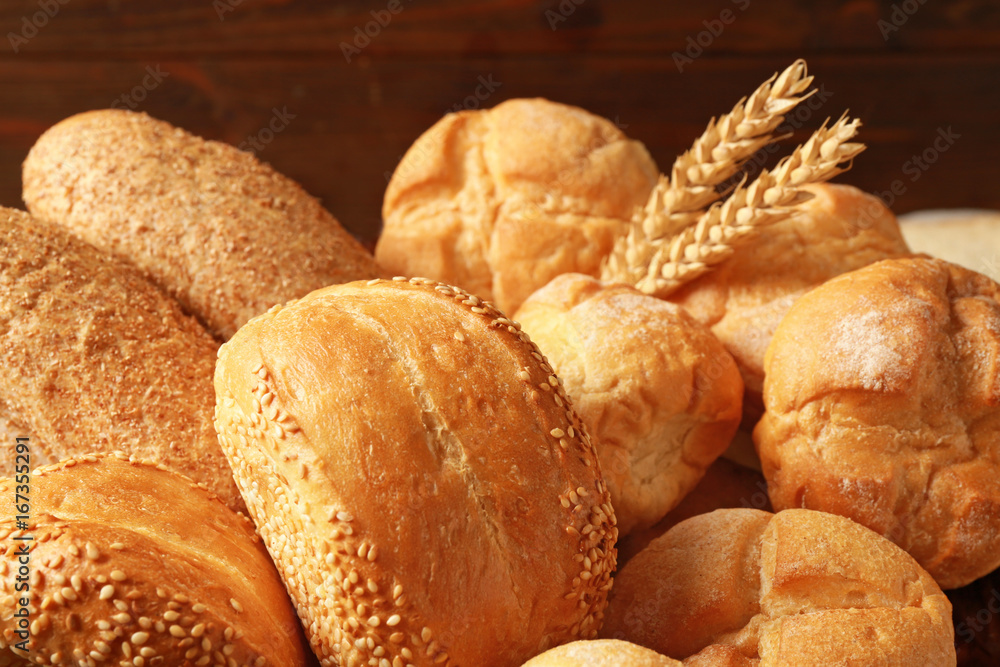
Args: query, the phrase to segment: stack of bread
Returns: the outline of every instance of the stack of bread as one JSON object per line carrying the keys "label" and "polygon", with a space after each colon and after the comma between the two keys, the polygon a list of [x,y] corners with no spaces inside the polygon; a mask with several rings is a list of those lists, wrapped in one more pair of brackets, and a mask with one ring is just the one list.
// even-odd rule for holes
{"label": "stack of bread", "polygon": [[781,138],[784,117],[812,93],[804,62],[798,61],[719,117],[663,175],[643,147],[604,118],[543,99],[509,100],[490,110],[451,113],[420,137],[400,163],[385,193],[383,233],[372,257],[302,188],[248,155],[135,112],[91,111],[46,131],[24,162],[24,197],[30,213],[4,209],[0,218],[0,355],[0,429],[7,442],[27,442],[34,473],[0,461],[4,494],[31,493],[31,512],[0,512],[0,665],[246,665],[554,667],[955,664],[971,629],[954,625],[946,589],[978,590],[1000,561],[1000,288],[982,274],[910,252],[891,210],[853,187],[828,184],[864,147],[853,141],[860,123],[847,117],[823,126],[773,168],[751,173],[752,157]]}

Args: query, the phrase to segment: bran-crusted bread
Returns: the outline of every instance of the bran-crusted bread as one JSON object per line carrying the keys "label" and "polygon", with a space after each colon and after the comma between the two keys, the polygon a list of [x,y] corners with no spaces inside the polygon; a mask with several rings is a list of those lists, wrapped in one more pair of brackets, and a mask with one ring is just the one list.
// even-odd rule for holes
{"label": "bran-crusted bread", "polygon": [[94,245],[134,264],[206,324],[216,336],[227,340],[245,321],[275,305],[330,284],[379,276],[372,256],[340,226],[336,219],[298,185],[252,155],[224,143],[208,141],[142,113],[110,109],[77,114],[48,129],[33,146],[23,166],[23,197],[32,215],[58,223]]}

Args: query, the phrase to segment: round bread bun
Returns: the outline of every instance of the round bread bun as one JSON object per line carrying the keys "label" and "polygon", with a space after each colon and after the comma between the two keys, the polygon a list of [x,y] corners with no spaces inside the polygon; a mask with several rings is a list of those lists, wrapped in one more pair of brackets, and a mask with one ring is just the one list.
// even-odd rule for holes
{"label": "round bread bun", "polygon": [[[3,503],[0,526],[4,554],[0,564],[0,665],[202,665],[303,666],[308,658],[300,625],[280,580],[249,519],[228,509],[201,485],[155,464],[114,453],[100,456],[88,455],[35,469],[30,475],[30,513],[26,531],[17,527],[12,503]],[[0,494],[12,500],[24,479],[0,478]],[[20,614],[22,598],[26,603],[30,638],[24,637]],[[30,655],[21,649],[28,638]],[[28,591],[21,585],[26,571]],[[31,545],[25,556],[20,545]]]}
{"label": "round bread bun", "polygon": [[325,666],[399,661],[407,664],[516,666],[553,645],[597,636],[615,563],[616,523],[594,446],[549,364],[523,331],[489,303],[458,289],[425,279],[399,279],[328,287],[252,320],[221,348],[216,374],[217,430],[251,514],[296,603],[314,650]]}
{"label": "round bread bun", "polygon": [[[10,444],[18,436],[28,437],[35,466],[90,452],[121,450],[162,463],[210,487],[232,510],[246,509],[213,429],[214,390],[212,381],[218,344],[195,319],[184,314],[178,304],[127,264],[70,235],[65,229],[32,218],[24,212],[0,207],[0,407],[0,422]],[[13,455],[0,458],[0,475],[12,475],[15,463]]]}
{"label": "round bread bun", "polygon": [[526,662],[522,667],[681,667],[682,663],[647,649],[625,641],[610,639],[581,640],[550,649]]}
{"label": "round bread bun", "polygon": [[905,549],[947,589],[962,586],[1000,566],[1000,383],[997,376],[1000,353],[1000,286],[989,278],[941,260],[914,258],[887,260],[829,281],[800,299],[779,326],[768,352],[764,395],[767,411],[754,433],[774,508],[805,507],[845,515],[889,538]]}
{"label": "round bread bun", "polygon": [[881,260],[910,254],[895,217],[878,198],[849,185],[817,184],[803,187],[814,196],[799,207],[801,214],[770,226],[764,234],[749,242],[724,263],[670,295],[668,299],[683,306],[701,322],[709,326],[736,360],[745,383],[744,428],[751,430],[763,412],[764,355],[774,331],[790,307],[801,295],[831,278]]}
{"label": "round bread bun", "polygon": [[725,508],[751,508],[771,511],[766,482],[762,474],[756,470],[747,468],[722,457],[712,463],[696,486],[676,506],[654,525],[644,530],[634,530],[617,544],[619,569],[652,541],[680,522],[698,515]]}
{"label": "round bread bun", "polygon": [[513,99],[489,109],[448,114],[417,139],[396,168],[385,195],[382,212],[384,225],[375,253],[380,264],[395,275],[425,276],[459,286],[494,302],[505,312],[514,313],[526,297],[560,273],[575,272],[595,275],[637,207],[644,205],[658,177],[657,167],[642,144],[628,139],[613,123],[581,109],[540,99]]}
{"label": "round bread bun", "polygon": [[743,385],[733,359],[711,332],[678,306],[644,294],[627,285],[608,285],[588,275],[563,273],[528,298],[514,316],[549,359],[595,442],[618,522],[620,536],[655,524],[695,486],[709,465],[726,449],[739,424]]}
{"label": "round bread bun", "polygon": [[805,665],[922,665],[930,667],[955,665],[951,606],[934,579],[900,548],[868,529],[843,517],[809,510],[788,510],[774,514],[752,509],[723,509],[691,518],[673,527],[632,559],[617,573],[601,636],[627,640],[681,660],[707,650],[732,664],[763,665],[797,667]]}
{"label": "round bread bun", "polygon": [[1000,211],[973,209],[919,210],[899,217],[899,221],[904,238],[914,252],[927,254],[984,274],[996,281],[1000,281]]}
{"label": "round bread bun", "polygon": [[379,276],[373,257],[314,199],[297,184],[248,153],[223,143],[208,141],[142,113],[108,109],[75,115],[50,128],[35,143],[23,165],[23,198],[32,215],[61,224],[92,244],[134,264],[204,322],[216,336],[227,340],[243,323],[272,306],[330,284]]}

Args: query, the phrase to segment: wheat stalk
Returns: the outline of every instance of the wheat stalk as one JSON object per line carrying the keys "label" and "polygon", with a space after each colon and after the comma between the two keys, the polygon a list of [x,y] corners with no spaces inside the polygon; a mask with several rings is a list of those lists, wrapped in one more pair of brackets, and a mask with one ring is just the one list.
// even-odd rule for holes
{"label": "wheat stalk", "polygon": [[675,159],[669,179],[661,175],[644,208],[636,212],[627,234],[619,238],[602,271],[602,278],[635,283],[640,278],[656,250],[656,240],[672,236],[696,222],[705,209],[724,195],[718,188],[734,175],[743,164],[763,147],[777,139],[773,134],[789,111],[816,91],[807,92],[814,78],[808,75],[805,61],[797,60],[780,74],[775,73],[747,98],[741,99],[729,113],[711,121],[706,129],[689,150]]}
{"label": "wheat stalk", "polygon": [[644,274],[635,284],[641,291],[663,298],[685,283],[701,275],[730,256],[736,248],[753,238],[765,227],[794,215],[797,205],[812,197],[800,188],[804,185],[823,182],[848,169],[850,161],[866,147],[862,143],[849,143],[856,135],[861,121],[847,118],[846,114],[831,127],[827,128],[827,122],[790,155],[782,159],[772,172],[764,170],[749,187],[742,180],[724,204],[717,202],[701,215],[696,224],[682,229],[667,242],[658,243]]}

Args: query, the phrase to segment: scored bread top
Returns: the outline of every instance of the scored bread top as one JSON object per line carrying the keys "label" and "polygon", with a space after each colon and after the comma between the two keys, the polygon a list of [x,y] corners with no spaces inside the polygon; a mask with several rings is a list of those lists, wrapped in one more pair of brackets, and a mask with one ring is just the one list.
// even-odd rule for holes
{"label": "scored bread top", "polygon": [[328,287],[253,320],[221,349],[217,373],[217,428],[251,512],[298,605],[315,651],[326,664],[353,659],[362,664],[373,658],[425,664],[516,666],[548,646],[597,633],[615,560],[613,513],[594,447],[552,369],[519,327],[487,302],[455,288],[420,278]]}
{"label": "scored bread top", "polygon": [[527,296],[560,273],[577,272],[595,275],[637,207],[644,204],[657,179],[657,167],[641,142],[630,140],[614,123],[579,108],[540,99],[511,99],[487,110],[448,114],[416,140],[396,169],[386,191],[382,211],[384,227],[376,249],[377,260],[390,272],[410,276],[424,276],[451,283],[492,301],[507,313],[513,313]]}
{"label": "scored bread top", "polygon": [[[212,381],[217,343],[195,319],[184,314],[178,304],[127,264],[70,235],[65,229],[35,219],[23,212],[0,207],[0,403],[14,436],[30,436],[34,466],[85,453],[120,450],[165,464],[210,487],[231,508],[238,510],[244,507],[227,462],[217,442],[212,423],[214,396]],[[0,474],[11,474],[14,462],[13,456],[0,459]]]}
{"label": "scored bread top", "polygon": [[30,151],[23,168],[24,200],[34,216],[61,224],[94,245],[131,262],[198,316],[218,338],[228,339],[245,321],[273,306],[325,285],[379,276],[373,258],[318,202],[298,185],[252,155],[224,143],[208,141],[142,113],[109,109],[78,114],[57,124],[43,134]]}
{"label": "scored bread top", "polygon": [[872,531],[844,517],[808,510],[792,509],[773,514],[753,509],[723,509],[682,521],[633,557],[616,576],[602,636],[623,638],[677,658],[687,658],[706,650],[734,664],[788,665],[859,664],[948,666],[956,664],[950,604],[933,578],[901,549]]}
{"label": "scored bread top", "polygon": [[[12,506],[5,502],[0,524],[4,555],[0,563],[0,663],[17,654],[14,613],[22,595],[30,598],[32,664],[126,664],[167,665],[230,664],[280,667],[306,664],[301,630],[280,580],[248,518],[231,511],[202,486],[157,464],[115,453],[100,456],[86,455],[34,470],[30,479],[30,516],[26,530],[18,530]],[[16,537],[30,535],[30,591],[15,591],[18,562]],[[0,478],[0,492],[12,500],[19,481]]]}

